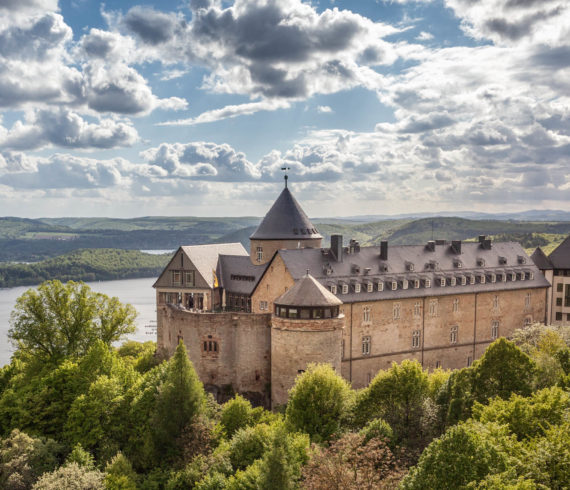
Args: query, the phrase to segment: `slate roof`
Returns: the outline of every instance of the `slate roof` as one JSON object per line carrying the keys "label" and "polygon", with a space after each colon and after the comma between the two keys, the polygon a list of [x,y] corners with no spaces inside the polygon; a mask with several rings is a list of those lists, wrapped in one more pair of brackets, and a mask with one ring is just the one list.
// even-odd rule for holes
{"label": "slate roof", "polygon": [[549,259],[554,269],[570,269],[570,236],[568,236],[554,251],[549,254]]}
{"label": "slate roof", "polygon": [[301,240],[322,238],[301,207],[291,193],[288,188],[285,187],[256,230],[249,238],[265,240],[274,239],[278,240],[285,239],[290,239]]}
{"label": "slate roof", "polygon": [[190,260],[196,269],[204,279],[210,288],[214,288],[213,275],[213,271],[217,269],[218,257],[221,254],[228,254],[245,256],[249,259],[249,255],[241,243],[222,243],[220,244],[212,244],[189,246],[182,246],[181,248],[186,255]]}
{"label": "slate roof", "polygon": [[230,293],[250,295],[253,291],[257,283],[270,263],[259,265],[252,264],[249,256],[223,255],[219,255],[218,270],[218,277],[221,283],[220,286]]}
{"label": "slate roof", "polygon": [[540,247],[537,247],[531,256],[531,258],[537,267],[541,270],[552,270],[553,268],[552,264],[549,258],[548,258]]}
{"label": "slate roof", "polygon": [[273,301],[276,305],[287,306],[311,307],[324,306],[337,306],[342,304],[342,301],[329,291],[312,276],[307,274],[298,280],[292,288]]}
{"label": "slate roof", "polygon": [[[466,293],[548,287],[550,284],[526,254],[520,244],[513,242],[497,242],[492,244],[491,249],[486,249],[479,243],[467,243],[463,242],[461,254],[455,254],[449,244],[435,245],[433,252],[427,250],[424,245],[402,246],[393,246],[388,248],[388,260],[380,260],[380,247],[361,247],[359,251],[350,254],[344,253],[342,262],[337,262],[327,249],[306,249],[282,250],[278,252],[294,280],[298,280],[309,271],[321,284],[328,288],[332,285],[337,286],[337,297],[345,303],[414,297],[435,296]],[[517,280],[504,282],[498,280],[494,283],[487,279],[485,283],[480,283],[479,279],[473,284],[460,285],[461,275],[478,277],[484,274],[489,280],[492,273],[505,273],[517,272]],[[435,279],[443,277],[450,279],[453,275],[458,283],[452,287],[449,279],[445,286],[440,286]],[[409,281],[420,278],[420,287],[416,289],[410,284],[404,289],[404,279]],[[395,280],[399,286],[392,291],[388,284]],[[384,282],[384,291],[377,291],[377,282]],[[348,284],[348,294],[342,294],[342,284]],[[361,292],[355,293],[355,284],[361,284]],[[431,280],[431,287],[425,287],[425,279]],[[372,292],[367,291],[368,282],[373,284]],[[521,272],[525,272],[525,280],[519,279]],[[460,268],[453,264],[458,261],[462,262]],[[414,270],[409,270],[412,263]],[[532,272],[533,279],[529,278]]]}

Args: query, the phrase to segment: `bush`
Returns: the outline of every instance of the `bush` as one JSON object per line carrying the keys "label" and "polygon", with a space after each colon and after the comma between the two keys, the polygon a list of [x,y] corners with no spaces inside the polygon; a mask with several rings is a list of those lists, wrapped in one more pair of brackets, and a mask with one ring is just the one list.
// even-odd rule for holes
{"label": "bush", "polygon": [[74,463],[64,466],[53,472],[43,474],[32,488],[32,490],[61,490],[65,489],[82,490],[103,490],[105,487],[103,482],[104,474],[97,470],[89,470]]}

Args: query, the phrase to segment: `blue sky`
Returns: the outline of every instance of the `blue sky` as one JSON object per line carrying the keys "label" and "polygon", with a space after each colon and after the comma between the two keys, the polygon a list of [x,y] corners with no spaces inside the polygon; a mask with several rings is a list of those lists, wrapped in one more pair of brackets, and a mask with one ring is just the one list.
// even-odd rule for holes
{"label": "blue sky", "polygon": [[299,0],[200,0],[159,2],[66,0],[0,0],[0,216],[96,216],[187,215],[210,216],[263,215],[280,191],[283,165],[291,168],[291,187],[311,217],[469,210],[492,212],[534,209],[570,209],[570,7],[565,0],[385,0],[303,2]]}

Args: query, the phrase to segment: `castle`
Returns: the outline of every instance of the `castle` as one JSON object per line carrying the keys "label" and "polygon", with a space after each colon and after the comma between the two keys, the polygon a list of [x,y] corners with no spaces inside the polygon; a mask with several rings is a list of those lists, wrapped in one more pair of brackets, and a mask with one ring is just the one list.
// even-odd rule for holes
{"label": "castle", "polygon": [[530,323],[547,321],[547,300],[550,284],[517,242],[494,243],[482,235],[477,242],[435,240],[422,245],[392,246],[383,241],[379,246],[362,247],[354,239],[345,244],[342,235],[331,235],[331,247],[322,247],[322,238],[290,191],[285,180],[285,187],[250,239],[250,253],[239,243],[181,246],[154,285],[157,298],[157,345],[170,356],[182,339],[206,389],[221,396],[226,392],[238,391],[256,403],[275,406],[284,404],[296,377],[312,362],[328,362],[357,389],[366,386],[378,371],[405,359],[416,359],[426,368],[458,368],[471,365],[498,336],[508,336],[516,329]]}

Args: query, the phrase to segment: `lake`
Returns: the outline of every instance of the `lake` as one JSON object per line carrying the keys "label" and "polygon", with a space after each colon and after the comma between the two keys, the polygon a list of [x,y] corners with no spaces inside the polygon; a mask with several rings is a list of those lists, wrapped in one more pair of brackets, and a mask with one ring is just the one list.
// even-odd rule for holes
{"label": "lake", "polygon": [[[148,334],[146,326],[150,324],[156,326],[156,307],[155,292],[151,285],[156,281],[156,277],[151,278],[105,281],[91,282],[87,283],[94,291],[106,294],[111,297],[116,296],[122,303],[129,303],[134,306],[138,313],[136,321],[137,331],[127,337],[130,339],[142,342],[149,340],[156,341],[156,333]],[[8,341],[7,334],[9,327],[9,318],[17,298],[33,286],[0,289],[0,340],[0,366],[9,363],[11,355],[14,350]]]}

